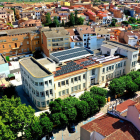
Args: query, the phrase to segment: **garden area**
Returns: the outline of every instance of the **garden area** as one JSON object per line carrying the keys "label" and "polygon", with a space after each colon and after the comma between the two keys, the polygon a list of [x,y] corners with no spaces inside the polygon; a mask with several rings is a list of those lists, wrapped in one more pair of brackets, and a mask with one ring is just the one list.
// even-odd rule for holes
{"label": "garden area", "polygon": [[43,113],[38,117],[34,115],[35,111],[31,106],[27,106],[24,104],[22,104],[20,98],[10,97],[12,98],[7,98],[7,96],[3,96],[0,100],[0,114],[1,118],[0,125],[0,132],[1,130],[0,136],[1,140],[14,140],[18,138],[18,133],[21,132],[22,136],[22,138],[26,138],[28,140],[37,140],[48,134],[54,130],[57,132],[62,129],[66,129],[71,123],[75,123],[76,124],[84,120],[93,115],[99,111],[100,111],[100,108],[104,106],[106,102],[105,98],[107,93],[107,90],[97,87],[93,87],[89,90],[91,91],[86,91],[79,99],[74,97],[68,97],[62,100],[61,98],[56,99],[49,104],[50,113],[48,112]]}

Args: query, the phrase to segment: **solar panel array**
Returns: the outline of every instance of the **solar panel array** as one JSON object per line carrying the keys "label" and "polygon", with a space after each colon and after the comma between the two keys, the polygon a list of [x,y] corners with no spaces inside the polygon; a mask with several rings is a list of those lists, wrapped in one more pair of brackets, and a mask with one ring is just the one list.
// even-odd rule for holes
{"label": "solar panel array", "polygon": [[86,61],[80,63],[83,64],[85,66],[90,65],[96,63],[93,61],[90,60]]}
{"label": "solar panel array", "polygon": [[59,60],[60,61],[68,59],[70,59],[81,56],[85,55],[90,54],[88,51],[83,48],[79,47],[81,48],[70,49],[59,52],[51,53],[52,56],[53,54],[53,56],[58,58]]}
{"label": "solar panel array", "polygon": [[55,77],[56,76],[63,75],[64,74],[78,70],[82,69],[84,67],[82,66],[81,66],[72,61],[70,62],[68,62],[67,65],[62,66],[61,69],[61,70],[56,71]]}

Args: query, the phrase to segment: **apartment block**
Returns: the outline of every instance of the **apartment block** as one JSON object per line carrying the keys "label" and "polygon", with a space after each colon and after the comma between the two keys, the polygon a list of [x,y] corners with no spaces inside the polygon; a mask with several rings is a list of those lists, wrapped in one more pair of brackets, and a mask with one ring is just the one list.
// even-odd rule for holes
{"label": "apartment block", "polygon": [[46,55],[47,56],[49,57],[49,54],[52,52],[62,50],[69,49],[70,47],[70,37],[69,32],[62,27],[52,28],[51,28],[46,27],[42,28],[42,40],[43,38],[42,42],[43,40],[42,45],[42,49]]}
{"label": "apartment block", "polygon": [[37,108],[41,110],[44,110],[48,108],[49,102],[54,100],[55,99],[54,88],[54,81],[53,74],[47,69],[43,66],[40,64],[48,65],[51,67],[53,64],[51,60],[47,58],[44,60],[45,59],[41,59],[38,61],[31,57],[27,58],[25,58],[20,60],[19,65],[20,63],[21,74],[23,89],[26,93],[34,103]]}
{"label": "apartment block", "polygon": [[8,55],[15,55],[19,54],[32,52],[36,50],[41,48],[41,35],[39,31],[36,27],[29,27],[27,28],[12,29],[6,30],[1,30],[0,33],[0,53],[1,53],[7,56]]}

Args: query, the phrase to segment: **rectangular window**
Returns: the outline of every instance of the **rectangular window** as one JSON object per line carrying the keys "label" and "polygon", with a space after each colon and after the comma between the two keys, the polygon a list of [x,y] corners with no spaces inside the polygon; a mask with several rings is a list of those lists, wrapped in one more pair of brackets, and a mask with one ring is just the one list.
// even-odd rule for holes
{"label": "rectangular window", "polygon": [[62,95],[65,95],[65,90],[63,90],[62,93]]}
{"label": "rectangular window", "polygon": [[3,47],[4,49],[4,45],[2,45]]}
{"label": "rectangular window", "polygon": [[52,80],[49,80],[49,84],[52,85]]}
{"label": "rectangular window", "polygon": [[126,61],[124,61],[124,66],[126,66]]}
{"label": "rectangular window", "polygon": [[81,84],[78,86],[79,90],[81,89]]}
{"label": "rectangular window", "polygon": [[77,77],[74,77],[74,81],[78,81]]}
{"label": "rectangular window", "polygon": [[114,70],[114,65],[112,65],[112,70]]}
{"label": "rectangular window", "polygon": [[78,80],[81,80],[81,76],[78,76]]}
{"label": "rectangular window", "polygon": [[42,107],[46,107],[45,102],[41,102]]}
{"label": "rectangular window", "polygon": [[16,39],[12,38],[12,42],[13,41]]}
{"label": "rectangular window", "polygon": [[71,78],[71,83],[73,83],[73,78]]}
{"label": "rectangular window", "polygon": [[110,53],[111,52],[107,51],[107,55],[110,55]]}
{"label": "rectangular window", "polygon": [[123,69],[123,74],[125,74],[125,69]]}
{"label": "rectangular window", "polygon": [[67,45],[69,43],[67,42],[64,44]]}
{"label": "rectangular window", "polygon": [[75,86],[74,89],[74,91],[77,91],[77,86]]}
{"label": "rectangular window", "polygon": [[106,71],[108,71],[108,67],[106,67]]}
{"label": "rectangular window", "polygon": [[50,99],[50,102],[54,100],[52,99]]}
{"label": "rectangular window", "polygon": [[111,66],[109,66],[109,70],[111,70]]}
{"label": "rectangular window", "polygon": [[35,82],[35,85],[38,86],[38,82]]}
{"label": "rectangular window", "polygon": [[104,73],[105,72],[105,68],[104,67],[102,72]]}
{"label": "rectangular window", "polygon": [[36,91],[36,96],[39,97],[39,93],[40,92]]}
{"label": "rectangular window", "polygon": [[120,71],[120,76],[121,74],[121,69]]}
{"label": "rectangular window", "polygon": [[40,103],[41,102],[37,101],[37,106],[40,107]]}
{"label": "rectangular window", "polygon": [[29,43],[29,41],[27,41],[27,46]]}
{"label": "rectangular window", "polygon": [[66,89],[66,94],[69,94],[69,89]]}
{"label": "rectangular window", "polygon": [[46,101],[47,105],[49,105],[49,100]]}
{"label": "rectangular window", "polygon": [[65,40],[68,40],[68,38],[65,38]]}
{"label": "rectangular window", "polygon": [[85,79],[85,74],[83,74],[83,79]]}
{"label": "rectangular window", "polygon": [[11,48],[11,45],[8,46]]}
{"label": "rectangular window", "polygon": [[132,63],[132,68],[133,66],[133,61]]}
{"label": "rectangular window", "polygon": [[60,82],[58,82],[58,87],[61,87]]}
{"label": "rectangular window", "polygon": [[83,83],[83,88],[85,88],[85,83]]}
{"label": "rectangular window", "polygon": [[61,96],[61,90],[59,93],[59,96]]}
{"label": "rectangular window", "polygon": [[92,75],[95,75],[95,69],[92,69]]}
{"label": "rectangular window", "polygon": [[54,95],[53,94],[53,90],[51,89],[50,89],[50,94]]}
{"label": "rectangular window", "polygon": [[116,70],[118,68],[116,63]]}
{"label": "rectangular window", "polygon": [[122,61],[120,64],[120,67],[122,67]]}
{"label": "rectangular window", "polygon": [[45,85],[49,86],[48,85],[48,81],[45,81]]}
{"label": "rectangular window", "polygon": [[46,96],[50,97],[49,96],[49,91],[47,89],[46,94]]}
{"label": "rectangular window", "polygon": [[41,83],[40,81],[39,86],[43,86],[44,85],[42,81]]}
{"label": "rectangular window", "polygon": [[71,91],[72,93],[74,90],[72,86]]}
{"label": "rectangular window", "polygon": [[65,85],[65,81],[61,81],[61,85],[64,86]]}
{"label": "rectangular window", "polygon": [[118,68],[120,68],[120,63],[118,63]]}
{"label": "rectangular window", "polygon": [[45,97],[44,92],[40,92],[41,97]]}
{"label": "rectangular window", "polygon": [[67,79],[66,82],[67,86],[69,83]]}
{"label": "rectangular window", "polygon": [[102,81],[104,81],[104,76],[102,76]]}

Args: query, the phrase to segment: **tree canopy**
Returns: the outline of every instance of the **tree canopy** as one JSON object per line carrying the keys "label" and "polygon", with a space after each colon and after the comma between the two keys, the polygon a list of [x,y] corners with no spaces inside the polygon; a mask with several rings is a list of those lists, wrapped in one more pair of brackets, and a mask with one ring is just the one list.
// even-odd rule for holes
{"label": "tree canopy", "polygon": [[46,25],[48,25],[52,23],[51,18],[49,13],[47,13],[46,16]]}

